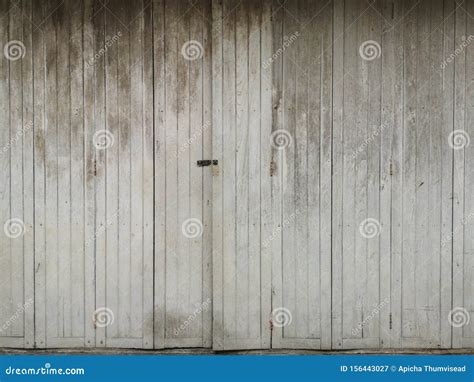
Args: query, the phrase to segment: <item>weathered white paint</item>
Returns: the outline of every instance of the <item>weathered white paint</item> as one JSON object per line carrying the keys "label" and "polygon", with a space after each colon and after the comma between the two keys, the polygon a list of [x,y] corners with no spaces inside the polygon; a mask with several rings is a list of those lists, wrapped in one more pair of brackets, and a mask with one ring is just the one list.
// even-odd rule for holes
{"label": "weathered white paint", "polygon": [[[473,136],[472,78],[474,50],[466,36],[474,35],[474,1],[421,1],[307,0],[273,1],[201,0],[197,2],[156,0],[133,3],[126,0],[42,2],[0,0],[0,41],[2,49],[10,40],[22,41],[26,54],[21,60],[0,59],[0,223],[20,218],[25,231],[16,239],[0,234],[0,346],[21,348],[84,347],[164,348],[175,347],[211,347],[217,350],[261,348],[461,348],[474,346],[473,264],[471,231],[474,226],[471,171],[472,144],[454,151],[447,138],[456,129]],[[96,135],[106,130],[115,142],[105,150],[94,145]],[[271,141],[281,131],[288,133],[292,144],[280,150]],[[197,160],[217,159],[218,166],[197,168]],[[377,232],[361,234],[361,224],[368,219]],[[452,313],[469,324],[451,326],[448,318]],[[375,57],[363,58],[367,40],[375,50]],[[100,311],[107,313],[110,325],[102,325]],[[291,323],[281,327],[279,318]]]}

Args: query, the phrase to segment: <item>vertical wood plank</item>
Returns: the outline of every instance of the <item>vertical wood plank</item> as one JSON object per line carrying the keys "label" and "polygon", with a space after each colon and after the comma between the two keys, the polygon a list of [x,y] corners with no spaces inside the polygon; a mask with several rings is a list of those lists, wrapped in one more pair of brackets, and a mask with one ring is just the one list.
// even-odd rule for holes
{"label": "vertical wood plank", "polygon": [[154,69],[154,131],[155,140],[154,159],[154,198],[155,202],[154,211],[155,264],[154,273],[155,284],[154,295],[154,308],[155,312],[154,329],[154,348],[165,348],[166,286],[166,280],[165,276],[167,255],[166,248],[166,225],[167,221],[166,208],[166,174],[167,170],[166,155],[166,92],[165,44],[165,2],[161,0],[153,0],[153,49],[154,55],[153,59]]}
{"label": "vertical wood plank", "polygon": [[83,92],[84,111],[83,115],[84,121],[84,231],[84,270],[86,279],[85,282],[85,320],[84,324],[85,332],[85,347],[91,347],[95,346],[95,331],[93,318],[95,309],[96,299],[96,283],[95,244],[99,238],[96,235],[96,202],[95,197],[96,173],[97,165],[93,140],[95,129],[95,123],[99,122],[95,114],[95,89],[97,84],[95,81],[95,66],[91,64],[95,54],[94,49],[95,36],[94,21],[95,13],[94,0],[85,0],[84,5],[83,46],[83,53],[82,62],[84,74],[84,94]]}
{"label": "vertical wood plank", "polygon": [[143,234],[143,300],[143,348],[152,348],[154,344],[153,334],[154,326],[154,293],[153,288],[154,268],[154,187],[154,149],[155,145],[154,141],[153,104],[153,78],[154,74],[153,69],[153,62],[154,58],[153,53],[153,3],[148,1],[144,3],[143,17],[141,31],[143,42],[142,48],[143,66],[143,101],[142,108],[144,126],[142,131],[143,147],[143,220],[142,224]]}
{"label": "vertical wood plank", "polygon": [[[45,103],[45,38],[42,30],[35,30],[33,34],[33,54],[34,60],[33,65],[34,87],[34,153],[35,163],[34,167],[35,177],[35,195],[34,199],[35,207],[35,291],[35,346],[39,348],[44,348],[46,344],[46,275],[45,271],[46,267],[45,260],[46,249],[45,244],[45,197],[46,193],[45,186]],[[43,19],[44,7],[44,3],[33,2],[33,19],[36,25],[40,24]]]}
{"label": "vertical wood plank", "polygon": [[22,19],[23,35],[23,42],[25,46],[25,51],[30,53],[22,59],[23,101],[23,122],[22,120],[23,149],[24,207],[24,218],[25,226],[23,259],[24,259],[24,304],[25,309],[24,332],[24,346],[31,349],[34,345],[34,213],[35,209],[34,200],[34,140],[33,121],[34,115],[33,94],[33,26],[31,22],[33,16],[32,12],[33,8],[31,2],[26,1],[22,3],[22,11],[25,17]]}
{"label": "vertical wood plank", "polygon": [[[223,350],[224,346],[224,292],[222,287],[223,271],[223,253],[224,249],[223,234],[223,176],[213,176],[213,236],[212,240],[213,244],[212,250],[213,274],[213,349],[218,350]],[[212,87],[212,132],[213,158],[217,160],[220,165],[217,169],[222,173],[223,171],[223,112],[223,83],[224,79],[223,54],[223,5],[221,0],[212,0],[212,45],[213,49],[212,60],[212,74],[213,78]]]}

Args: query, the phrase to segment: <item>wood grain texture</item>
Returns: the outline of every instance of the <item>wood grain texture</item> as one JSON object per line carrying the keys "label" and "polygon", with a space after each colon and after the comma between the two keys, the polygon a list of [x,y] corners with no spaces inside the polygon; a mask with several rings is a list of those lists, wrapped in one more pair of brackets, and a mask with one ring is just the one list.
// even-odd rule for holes
{"label": "wood grain texture", "polygon": [[[472,145],[474,115],[472,78],[474,69],[474,0],[287,0],[178,0],[81,0],[0,0],[0,224],[0,347],[33,348],[78,348],[87,347],[152,348],[211,347],[216,350],[286,348],[302,349],[469,348],[474,347],[474,272]],[[5,225],[10,218],[21,222],[21,236],[10,238]],[[9,59],[4,50],[10,42],[20,42],[20,59]],[[197,167],[197,160],[218,159],[218,166]],[[276,147],[283,131],[290,144],[284,148]]]}
{"label": "wood grain texture", "polygon": [[[273,147],[273,159],[277,170],[273,177],[274,230],[282,232],[271,239],[278,242],[272,245],[274,264],[274,295],[272,307],[274,325],[272,345],[277,348],[297,347],[302,348],[331,348],[331,311],[331,252],[330,246],[331,218],[331,157],[332,49],[333,10],[331,4],[323,1],[317,2],[295,1],[282,6],[274,2],[274,17],[273,46],[274,52],[283,52],[274,60],[274,120],[273,124],[274,144],[277,137],[286,134],[288,138],[288,147]],[[292,321],[282,327],[278,320],[278,311],[285,311]]]}
{"label": "wood grain texture", "polygon": [[472,123],[474,115],[472,102],[473,92],[471,79],[474,68],[472,63],[473,49],[469,47],[468,39],[472,39],[474,25],[469,14],[474,8],[471,1],[463,1],[460,6],[456,6],[454,14],[454,29],[449,32],[455,43],[447,53],[453,54],[454,49],[464,46],[454,60],[446,66],[445,73],[454,75],[454,125],[449,133],[458,135],[463,143],[452,153],[454,162],[453,187],[454,194],[453,233],[452,240],[447,243],[453,247],[452,259],[453,295],[451,318],[458,318],[452,328],[452,346],[456,348],[474,347],[473,298],[474,294],[473,283],[474,276],[473,267],[473,244],[472,235],[474,203],[471,190],[473,183],[473,177],[470,168],[473,160],[472,143],[465,145],[466,139],[472,139],[473,134]]}
{"label": "wood grain texture", "polygon": [[191,5],[188,1],[168,2],[153,2],[154,23],[155,107],[155,251],[156,255],[155,268],[155,348],[182,347],[209,347],[211,343],[212,312],[211,293],[212,272],[211,267],[211,222],[212,182],[210,168],[197,166],[197,160],[211,159],[211,58],[211,40],[210,1],[200,1]]}
{"label": "wood grain texture", "polygon": [[[261,84],[265,81],[260,69],[264,58],[269,56],[269,37],[263,33],[270,33],[268,13],[270,9],[269,3],[254,4],[250,1],[239,2],[227,0],[213,2],[213,71],[214,75],[213,94],[213,157],[219,161],[218,169],[214,171],[213,194],[213,233],[214,291],[214,327],[213,348],[217,350],[245,348],[269,348],[270,291],[269,276],[270,267],[268,252],[262,260],[261,244],[264,239],[261,235],[262,225],[269,223],[262,221],[262,198],[268,196],[269,168],[264,173],[261,168],[262,148],[269,150],[269,116],[270,108],[268,87],[262,92]],[[262,194],[262,178],[264,182],[266,194]],[[261,113],[265,113],[266,119],[260,118]],[[263,216],[268,217],[267,209]],[[262,107],[269,108],[262,112]],[[262,40],[264,44],[262,57]]]}

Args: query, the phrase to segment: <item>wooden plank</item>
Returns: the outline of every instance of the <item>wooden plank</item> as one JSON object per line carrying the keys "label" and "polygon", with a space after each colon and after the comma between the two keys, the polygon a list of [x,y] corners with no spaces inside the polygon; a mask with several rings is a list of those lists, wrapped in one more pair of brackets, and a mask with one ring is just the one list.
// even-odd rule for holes
{"label": "wooden plank", "polygon": [[204,232],[203,217],[204,209],[203,200],[206,196],[203,192],[204,173],[211,173],[209,168],[200,169],[196,165],[197,161],[203,158],[204,141],[203,136],[204,131],[203,110],[203,87],[207,85],[203,81],[204,60],[203,56],[210,53],[204,51],[202,9],[204,2],[198,2],[196,5],[197,9],[190,9],[189,32],[188,37],[189,41],[197,42],[198,52],[196,59],[188,61],[189,81],[189,121],[187,142],[189,142],[188,154],[189,178],[188,182],[189,201],[188,216],[197,219],[202,225],[202,233],[195,238],[186,240],[189,246],[187,270],[189,307],[186,313],[188,317],[196,312],[200,312],[187,328],[187,338],[200,340],[200,346],[202,346],[203,330],[203,313],[207,308],[203,298],[203,280],[208,277],[209,273],[205,274],[203,266],[203,248]]}
{"label": "wooden plank", "polygon": [[[24,331],[24,348],[32,348],[34,345],[34,211],[35,207],[34,202],[34,148],[33,109],[33,49],[32,45],[33,41],[33,25],[29,22],[24,22],[23,18],[23,42],[25,46],[25,51],[30,53],[22,59],[23,103],[23,117],[22,121],[24,190],[23,200],[24,206],[24,219],[25,227],[23,255],[24,263],[24,298],[23,305],[25,310]],[[33,8],[31,3],[26,1],[22,5],[22,11],[25,18],[32,20],[32,12]]]}
{"label": "wooden plank", "polygon": [[83,1],[79,7],[76,3],[70,9],[69,16],[71,21],[70,32],[70,65],[69,69],[70,83],[70,97],[71,107],[69,112],[71,134],[70,139],[71,151],[70,155],[71,189],[70,217],[71,223],[71,284],[71,337],[84,339],[85,335],[86,318],[85,313],[87,304],[89,313],[95,301],[85,298],[91,295],[85,292],[94,277],[93,273],[85,273],[85,263],[90,259],[85,257],[84,248],[84,225],[85,221],[84,200],[85,181],[84,172],[84,116],[83,57]]}
{"label": "wooden plank", "polygon": [[[294,256],[296,279],[291,281],[295,284],[296,308],[294,312],[295,337],[299,338],[312,337],[308,332],[311,321],[309,314],[309,307],[311,303],[309,298],[310,289],[315,287],[310,280],[310,271],[314,272],[314,268],[310,268],[310,262],[308,250],[308,175],[308,103],[307,74],[305,70],[309,65],[307,43],[310,36],[306,29],[302,30],[308,14],[308,2],[299,0],[297,4],[296,15],[299,22],[295,30],[287,30],[290,36],[302,29],[300,36],[290,48],[296,50],[295,69],[295,81],[296,85],[295,104],[294,150],[294,210],[283,218],[291,221],[291,213],[296,217],[294,222],[289,225],[294,227],[295,249],[293,254],[286,254],[286,256]],[[319,226],[316,227],[319,245]],[[319,153],[319,147],[315,151]],[[317,192],[319,196],[319,186]],[[314,255],[319,257],[319,253]]]}
{"label": "wooden plank", "polygon": [[[33,33],[33,67],[34,89],[34,107],[33,111],[34,119],[34,155],[35,159],[34,163],[35,181],[34,197],[35,207],[35,261],[34,265],[35,273],[35,346],[43,349],[46,345],[46,274],[45,253],[46,255],[45,240],[45,197],[46,193],[45,186],[45,118],[44,111],[46,98],[45,97],[45,37],[43,33]],[[42,22],[45,3],[34,2],[33,5],[33,19],[36,25]]]}
{"label": "wooden plank", "polygon": [[334,31],[334,53],[333,76],[335,80],[333,87],[333,107],[332,112],[333,134],[332,175],[333,173],[332,188],[332,298],[332,349],[342,349],[342,288],[338,287],[342,284],[343,229],[342,214],[343,199],[342,186],[342,177],[334,174],[341,174],[344,166],[344,153],[343,148],[344,130],[344,89],[345,85],[344,68],[344,38],[343,40],[345,26],[344,11],[344,1],[340,0],[334,0],[334,23],[333,27]]}
{"label": "wooden plank", "polygon": [[[62,269],[58,272],[59,262],[59,255],[58,246],[59,242],[58,227],[58,215],[59,207],[58,185],[59,159],[58,155],[59,135],[59,128],[64,129],[66,124],[59,124],[58,94],[59,77],[58,62],[59,49],[58,44],[58,34],[57,27],[60,15],[58,14],[52,17],[50,21],[45,23],[44,32],[47,37],[45,43],[46,55],[45,59],[51,69],[46,72],[44,87],[45,86],[45,166],[45,223],[46,231],[45,244],[46,254],[45,272],[53,276],[46,278],[46,313],[47,331],[46,346],[50,346],[50,342],[55,340],[63,335],[59,333],[59,289],[67,289],[58,284],[58,276]],[[61,254],[65,256],[66,252]]]}
{"label": "wooden plank", "polygon": [[153,334],[154,326],[154,292],[153,288],[154,268],[154,189],[153,185],[154,181],[154,151],[155,145],[154,141],[153,106],[154,95],[153,70],[153,12],[152,3],[148,2],[145,6],[141,28],[141,37],[143,41],[142,51],[143,65],[143,80],[144,84],[143,89],[143,130],[142,134],[143,144],[143,219],[142,227],[143,231],[143,303],[143,339],[142,346],[145,348],[152,348],[154,344]]}
{"label": "wooden plank", "polygon": [[95,124],[92,139],[94,154],[94,161],[93,166],[95,181],[95,228],[93,238],[88,238],[87,245],[95,249],[95,307],[93,323],[95,331],[95,347],[105,347],[107,326],[101,325],[97,326],[94,321],[97,313],[107,307],[106,292],[106,284],[107,232],[108,228],[106,212],[107,200],[106,182],[107,178],[107,149],[103,149],[97,145],[97,138],[107,129],[106,98],[107,84],[110,80],[106,78],[107,52],[100,54],[105,42],[105,29],[106,13],[102,7],[98,9],[98,4],[94,3],[93,27],[94,31],[93,55],[87,62],[88,66],[93,68],[94,74],[93,80],[94,86],[94,116]]}
{"label": "wooden plank", "polygon": [[144,281],[146,269],[144,267],[144,247],[146,242],[143,233],[144,227],[143,223],[144,217],[144,122],[144,109],[145,83],[143,75],[144,69],[141,60],[143,60],[143,20],[141,16],[133,19],[135,11],[127,4],[124,11],[128,13],[130,18],[127,23],[129,30],[129,64],[128,71],[130,91],[130,104],[129,109],[130,117],[128,128],[130,152],[130,249],[130,278],[129,291],[130,303],[128,312],[130,324],[128,331],[128,337],[142,338],[143,334],[144,314],[146,310],[144,295],[145,286]]}
{"label": "wooden plank", "polygon": [[[20,235],[11,235],[10,242],[10,258],[9,265],[10,275],[9,287],[10,291],[9,298],[10,306],[8,318],[13,317],[19,313],[21,319],[12,320],[7,330],[10,336],[17,337],[24,337],[24,312],[17,307],[24,305],[24,285],[26,281],[23,276],[24,260],[24,235],[25,225],[24,221],[23,198],[24,185],[23,184],[23,136],[18,141],[10,145],[10,201],[9,208],[10,216],[7,218],[18,220],[20,227]],[[22,73],[22,59],[9,60],[9,97],[10,109],[9,118],[10,140],[16,136],[23,126],[22,115],[23,110]],[[22,28],[22,19],[20,16],[20,10],[16,11],[9,13],[9,24],[8,37],[9,41],[22,41],[23,37]]]}
{"label": "wooden plank", "polygon": [[[442,165],[441,172],[441,188],[442,199],[441,214],[441,279],[446,280],[451,279],[450,285],[446,286],[443,281],[441,293],[441,347],[449,349],[452,345],[452,331],[450,323],[445,317],[450,314],[442,309],[452,309],[453,283],[452,277],[453,263],[453,244],[452,246],[454,212],[453,208],[454,196],[453,192],[454,188],[453,183],[453,157],[452,148],[446,144],[446,139],[453,130],[454,126],[454,86],[455,84],[454,69],[453,63],[444,69],[442,75],[443,113],[442,117],[441,140]],[[455,20],[455,3],[451,1],[444,3],[444,7],[443,22],[441,26],[444,38],[443,37],[442,55],[443,59],[454,50]],[[451,243],[444,244],[445,238],[451,238]]]}
{"label": "wooden plank", "polygon": [[[236,308],[232,318],[227,318],[235,321],[235,336],[244,338],[248,337],[251,323],[249,319],[250,309],[250,297],[249,272],[250,268],[249,237],[249,166],[250,141],[249,132],[249,87],[249,75],[248,71],[249,65],[249,10],[247,1],[241,1],[236,7],[234,12],[235,18],[235,127],[235,204],[235,221],[231,223],[235,225],[235,260],[230,260],[235,263],[235,293],[233,297]],[[260,321],[254,320],[259,325]],[[253,153],[254,157],[258,153]]]}
{"label": "wooden plank", "polygon": [[167,221],[166,214],[166,154],[166,110],[165,91],[166,87],[165,68],[165,58],[164,54],[165,44],[164,34],[165,28],[165,12],[164,1],[157,0],[153,1],[153,38],[154,55],[153,59],[154,67],[154,134],[155,138],[154,161],[154,186],[155,198],[154,213],[155,261],[154,276],[155,280],[154,301],[155,310],[154,335],[154,348],[161,348],[165,347],[166,287],[165,273],[166,269],[166,225]]}
{"label": "wooden plank", "polygon": [[[294,47],[290,47],[283,55],[283,93],[285,98],[284,102],[283,117],[284,124],[283,128],[293,142],[281,149],[281,153],[282,181],[282,223],[287,219],[291,219],[291,215],[295,213],[295,154],[296,104],[296,75],[298,68],[296,63],[297,51]],[[281,289],[275,292],[281,294],[282,305],[278,308],[287,309],[292,316],[298,314],[297,307],[296,273],[297,269],[296,256],[296,229],[294,224],[282,225],[282,269],[283,269]],[[297,2],[291,2],[284,7],[283,22],[283,37],[293,35],[298,29],[297,19],[292,15],[297,15]],[[282,322],[286,325],[281,327],[281,338],[296,338],[296,322]]]}
{"label": "wooden plank", "polygon": [[95,346],[95,331],[93,318],[95,309],[96,298],[95,265],[95,242],[97,239],[96,235],[95,216],[96,212],[95,195],[95,172],[96,168],[95,147],[93,143],[93,139],[95,131],[95,124],[97,121],[94,111],[95,99],[95,72],[94,65],[90,64],[94,57],[94,40],[95,36],[94,23],[95,10],[93,0],[85,0],[84,5],[83,46],[82,62],[84,74],[84,117],[84,226],[84,255],[85,291],[85,302],[84,313],[85,347],[91,347]]}
{"label": "wooden plank", "polygon": [[[262,81],[258,68],[261,64],[262,10],[271,11],[269,2],[264,8],[247,2],[226,1],[222,5],[213,3],[214,25],[220,25],[225,20],[220,36],[215,34],[213,40],[219,48],[213,62],[213,77],[218,76],[213,89],[220,95],[218,103],[214,102],[214,117],[213,146],[214,158],[219,160],[220,172],[214,171],[214,218],[213,223],[214,245],[214,294],[222,289],[222,294],[214,297],[214,331],[213,344],[214,350],[269,347],[269,328],[267,322],[270,313],[269,256],[262,262],[260,231],[263,223],[259,180],[261,165],[259,158],[261,154],[260,141],[264,139],[260,115],[263,102],[261,88],[252,89],[248,81]],[[261,263],[266,265],[264,286],[262,284]],[[265,105],[269,107],[270,95],[267,87]],[[268,135],[270,126],[267,118],[265,128]],[[249,191],[259,189],[257,196]],[[266,40],[267,55],[270,40]],[[258,165],[251,163],[257,158]],[[215,130],[220,124],[223,129]],[[267,149],[271,141],[266,141]],[[263,306],[269,311],[262,311]],[[270,31],[268,24],[266,31]]]}
{"label": "wooden plank", "polygon": [[[71,196],[72,186],[71,159],[71,128],[70,121],[72,104],[71,103],[71,79],[69,70],[70,62],[70,48],[71,19],[68,5],[66,1],[53,15],[56,19],[57,49],[57,159],[57,182],[53,178],[49,184],[50,188],[57,187],[57,215],[56,240],[47,240],[47,247],[57,242],[57,258],[47,256],[47,265],[54,267],[49,269],[57,278],[57,283],[51,290],[52,294],[57,291],[57,299],[53,298],[56,303],[53,312],[57,312],[58,321],[56,326],[51,328],[50,337],[72,337],[72,293],[71,282],[72,278],[71,245],[71,235],[72,231],[71,222]],[[47,137],[47,157],[52,158],[55,154],[52,142]],[[47,222],[50,210],[47,207]],[[47,190],[49,180],[47,175]],[[58,232],[61,226],[61,233]]]}
{"label": "wooden plank", "polygon": [[[3,85],[0,88],[0,108],[1,113],[0,118],[3,128],[0,132],[0,142],[2,150],[1,154],[0,171],[0,218],[3,225],[11,218],[10,204],[11,198],[10,184],[11,180],[11,156],[10,145],[11,139],[10,116],[10,104],[9,100],[10,96],[10,60],[1,58],[0,67],[0,79]],[[0,303],[2,308],[0,311],[0,322],[5,322],[12,316],[11,283],[13,272],[11,261],[11,239],[2,229],[0,237],[0,243],[1,247],[0,258],[1,265],[0,274],[2,281],[0,291]],[[4,22],[0,25],[0,41],[3,47],[9,42],[10,17],[6,17]],[[9,343],[12,341],[10,327],[4,333],[3,329],[1,335],[2,341]],[[6,13],[9,8],[9,2],[4,0],[0,4],[2,13]]]}
{"label": "wooden plank", "polygon": [[[367,117],[367,125],[363,143],[366,147],[367,153],[367,176],[366,183],[367,193],[366,208],[367,218],[374,218],[380,223],[380,177],[381,143],[380,133],[381,119],[381,102],[382,94],[381,89],[382,77],[382,53],[380,50],[379,57],[372,61],[366,61],[364,76],[367,76],[367,107],[366,111]],[[367,277],[364,287],[364,293],[362,309],[362,322],[366,323],[362,329],[364,339],[370,341],[380,339],[380,328],[381,322],[387,323],[378,311],[379,307],[386,304],[380,293],[380,238],[382,234],[388,235],[390,231],[385,232],[384,226],[380,226],[377,237],[367,240],[366,245],[365,262]],[[382,40],[382,26],[380,14],[374,9],[370,9],[366,14],[368,19],[364,24],[364,40],[373,40],[380,44]],[[379,7],[382,3],[376,0],[374,7]]]}
{"label": "wooden plank", "polygon": [[260,70],[260,82],[261,86],[260,103],[260,156],[260,227],[261,233],[259,247],[260,251],[261,299],[261,311],[260,318],[262,331],[261,336],[261,348],[269,348],[271,345],[271,330],[268,320],[268,312],[272,312],[272,259],[271,244],[269,245],[263,242],[272,234],[273,223],[272,222],[272,177],[269,170],[272,158],[272,146],[267,143],[271,140],[273,103],[272,97],[273,91],[272,85],[273,69],[272,65],[266,67],[260,63],[268,62],[273,53],[272,50],[272,2],[268,0],[262,3],[261,14],[261,60],[259,64]]}
{"label": "wooden plank", "polygon": [[[247,156],[245,160],[242,175],[246,174],[248,179],[240,181],[248,199],[239,205],[242,210],[246,205],[248,209],[247,221],[245,225],[247,229],[246,239],[247,243],[247,289],[248,297],[247,302],[246,335],[251,338],[262,338],[261,346],[265,347],[263,336],[267,333],[268,323],[268,317],[266,313],[271,310],[264,311],[265,307],[262,303],[268,295],[269,285],[263,284],[261,278],[262,271],[261,260],[263,255],[261,250],[262,204],[261,194],[262,182],[261,170],[262,150],[260,139],[262,133],[265,129],[265,120],[261,120],[263,109],[269,105],[264,103],[269,94],[264,92],[260,79],[262,75],[260,69],[262,60],[264,32],[264,13],[269,11],[264,8],[264,4],[255,4],[246,1],[244,11],[248,19],[247,44],[248,49],[247,64],[247,92],[246,99],[248,103],[246,115],[242,113],[241,117],[247,116],[247,131],[240,137],[247,140],[245,151]],[[269,174],[265,171],[263,181],[269,178]],[[257,162],[254,158],[261,158]],[[264,145],[269,148],[268,142]],[[242,132],[246,130],[244,125]],[[246,35],[245,30],[242,36]]]}
{"label": "wooden plank", "polygon": [[[202,347],[212,347],[212,302],[213,298],[212,281],[212,246],[213,236],[212,227],[213,223],[212,216],[213,195],[212,192],[213,176],[212,176],[214,168],[209,171],[204,171],[203,176],[203,204],[202,219],[203,227],[202,250],[202,272],[203,276],[202,283],[202,302],[211,301],[211,305],[206,309],[203,310],[202,321]],[[202,1],[202,10],[203,18],[201,19],[202,29],[203,56],[202,73],[202,120],[201,125],[202,133],[202,158],[213,158],[212,137],[213,108],[212,101],[212,83],[213,79],[212,64],[212,41],[213,37],[212,33],[213,29],[212,20],[212,1]]]}
{"label": "wooden plank", "polygon": [[[282,288],[282,277],[281,273],[282,265],[282,226],[281,217],[282,183],[283,179],[282,174],[282,163],[281,159],[282,153],[275,145],[271,145],[271,161],[264,170],[269,172],[271,177],[271,232],[263,237],[262,248],[268,248],[272,256],[272,277],[271,281],[272,289],[271,310],[272,314],[277,309],[283,306],[282,296],[280,292]],[[272,130],[269,139],[271,140],[274,134],[283,128],[283,104],[284,100],[283,95],[283,55],[279,55],[271,62],[272,56],[281,46],[283,39],[283,24],[284,10],[280,3],[276,0],[272,1],[272,47],[271,56],[265,60],[265,68],[272,67],[271,80],[273,89],[272,94]],[[277,346],[281,343],[282,331],[277,328],[272,328],[271,337],[271,347]]]}
{"label": "wooden plank", "polygon": [[122,36],[117,42],[117,62],[118,90],[117,99],[118,107],[117,116],[118,120],[116,140],[117,145],[117,162],[113,164],[118,167],[117,179],[118,206],[116,211],[108,211],[108,214],[117,214],[118,236],[117,273],[110,275],[114,284],[112,293],[117,293],[116,298],[118,304],[116,314],[117,331],[116,336],[120,338],[131,336],[131,310],[132,296],[131,291],[132,287],[131,268],[131,197],[132,193],[131,186],[131,124],[131,82],[130,61],[130,25],[132,9],[126,1],[111,2],[112,11],[116,16],[116,22],[117,28],[115,34],[122,30]]}
{"label": "wooden plank", "polygon": [[224,239],[223,243],[223,277],[221,286],[223,290],[223,305],[224,339],[236,337],[237,333],[236,322],[236,296],[237,280],[236,257],[236,188],[237,184],[236,175],[236,90],[236,69],[237,61],[235,45],[235,39],[236,17],[235,10],[237,3],[231,0],[225,0],[223,4],[223,10],[226,20],[223,26],[223,80],[225,84],[222,95],[223,103],[223,132],[224,142],[222,164],[223,190],[223,199],[222,214]]}
{"label": "wooden plank", "polygon": [[175,201],[178,192],[177,179],[178,173],[177,152],[178,148],[177,137],[177,128],[178,124],[177,117],[178,100],[177,87],[177,63],[179,53],[177,36],[178,26],[177,20],[178,16],[178,3],[165,3],[165,29],[167,36],[165,40],[165,51],[167,52],[165,66],[165,89],[166,99],[165,124],[166,156],[165,160],[166,172],[166,266],[165,271],[166,299],[165,338],[172,337],[173,328],[178,327],[177,310],[177,296],[178,280],[176,276],[178,271],[178,236],[181,232],[178,217],[178,207]]}
{"label": "wooden plank", "polygon": [[[382,56],[382,70],[384,74],[382,81],[382,97],[381,120],[379,131],[381,146],[380,187],[380,222],[383,229],[380,236],[380,299],[382,303],[380,310],[381,323],[380,343],[381,347],[391,347],[401,330],[401,321],[398,314],[399,310],[391,307],[399,305],[401,288],[394,286],[392,293],[392,284],[397,285],[395,280],[400,280],[400,258],[402,242],[401,216],[402,206],[401,190],[403,130],[402,119],[402,100],[401,83],[403,76],[403,42],[402,38],[403,26],[403,4],[392,5],[391,1],[384,1],[383,6],[383,13],[385,20],[383,27],[382,44],[384,50]],[[392,326],[390,329],[390,317],[392,317]]]}
{"label": "wooden plank", "polygon": [[[331,349],[331,316],[332,306],[331,302],[332,276],[332,247],[331,243],[332,233],[332,189],[333,124],[332,117],[334,91],[333,86],[334,78],[333,72],[335,63],[333,50],[334,38],[333,34],[334,26],[334,15],[333,4],[323,2],[323,7],[318,17],[321,21],[321,47],[320,70],[321,74],[320,117],[321,141],[320,164],[320,252],[320,294],[316,297],[320,302],[320,347],[324,349]],[[308,248],[313,248],[309,241]],[[312,107],[310,102],[310,111]]]}
{"label": "wooden plank", "polygon": [[212,190],[213,207],[212,212],[213,216],[212,223],[213,230],[212,241],[213,283],[213,328],[212,345],[215,350],[224,350],[224,308],[223,303],[224,293],[222,288],[223,276],[223,251],[224,247],[223,234],[223,177],[220,173],[218,177],[217,171],[223,172],[223,157],[224,153],[223,148],[223,91],[224,71],[223,62],[223,5],[221,1],[217,0],[212,0],[212,45],[213,49],[212,60],[212,146],[213,158],[217,160],[220,165],[212,171],[214,171]]}
{"label": "wooden plank", "polygon": [[[118,243],[120,206],[118,193],[119,189],[119,148],[120,144],[119,137],[120,133],[119,126],[119,107],[118,46],[116,42],[107,48],[105,55],[105,108],[106,112],[105,119],[107,133],[100,131],[96,137],[108,135],[113,143],[110,147],[105,146],[106,173],[106,193],[105,197],[106,207],[105,211],[106,237],[105,280],[104,295],[104,306],[97,307],[98,310],[106,309],[115,320],[105,327],[105,345],[110,346],[108,339],[119,338],[119,329],[117,323],[117,319],[119,312],[119,298],[117,280],[119,272],[119,250]],[[101,45],[103,46],[118,33],[120,27],[115,16],[106,10],[105,17],[105,38]]]}
{"label": "wooden plank", "polygon": [[[190,214],[190,150],[183,151],[179,149],[188,141],[190,134],[190,92],[189,63],[194,56],[188,51],[183,54],[182,50],[186,45],[189,49],[195,44],[189,40],[189,26],[191,18],[187,2],[183,0],[178,0],[177,42],[177,54],[176,70],[177,80],[175,84],[177,97],[176,111],[177,125],[177,172],[176,176],[177,186],[177,217],[178,229],[184,226],[189,219],[195,219]],[[170,290],[170,310],[169,323],[170,337],[185,338],[189,336],[189,325],[183,330],[176,331],[186,319],[192,309],[189,298],[189,293],[191,286],[189,278],[190,272],[190,243],[192,239],[184,234],[183,230],[178,230],[177,237],[177,250],[175,254],[176,272],[169,277],[173,279],[174,291]]]}
{"label": "wooden plank", "polygon": [[[452,271],[453,283],[453,293],[452,310],[449,315],[452,328],[452,344],[453,348],[472,347],[474,340],[472,294],[472,273],[466,272],[466,269],[472,269],[472,254],[473,244],[469,234],[472,228],[472,212],[473,202],[469,191],[473,181],[469,168],[472,158],[470,146],[466,146],[466,137],[472,137],[472,129],[469,125],[473,120],[472,106],[469,100],[472,94],[469,78],[474,69],[468,61],[472,56],[472,50],[466,47],[456,58],[452,64],[454,68],[454,130],[450,133],[451,145],[456,135],[461,143],[453,151],[454,167],[453,182],[454,200],[453,223],[453,267]],[[463,36],[468,36],[474,28],[467,12],[472,11],[472,5],[465,2],[462,7],[456,8],[455,15],[454,50],[466,43]]]}

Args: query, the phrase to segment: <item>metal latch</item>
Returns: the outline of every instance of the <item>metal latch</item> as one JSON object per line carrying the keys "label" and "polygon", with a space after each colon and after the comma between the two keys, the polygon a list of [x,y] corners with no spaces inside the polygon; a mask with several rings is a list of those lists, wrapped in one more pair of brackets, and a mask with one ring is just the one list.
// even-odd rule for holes
{"label": "metal latch", "polygon": [[198,160],[197,162],[197,166],[199,167],[203,167],[213,165],[218,165],[218,160]]}

